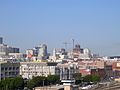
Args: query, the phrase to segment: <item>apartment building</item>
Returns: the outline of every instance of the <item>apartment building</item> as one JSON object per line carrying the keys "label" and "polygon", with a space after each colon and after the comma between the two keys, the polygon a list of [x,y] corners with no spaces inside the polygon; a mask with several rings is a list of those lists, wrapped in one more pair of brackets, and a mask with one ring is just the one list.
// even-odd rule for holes
{"label": "apartment building", "polygon": [[60,70],[60,80],[66,80],[75,79],[73,78],[73,74],[74,74],[79,72],[78,65],[77,67],[76,63],[67,63],[63,64],[58,64],[58,66]]}
{"label": "apartment building", "polygon": [[51,62],[20,62],[20,75],[24,78],[28,79],[32,79],[33,76],[46,76],[47,77],[49,75],[59,75],[59,71],[60,73],[58,66],[57,68],[57,63]]}
{"label": "apartment building", "polygon": [[0,62],[0,80],[10,77],[15,77],[19,75],[19,71],[20,63],[11,62],[3,61],[4,62]]}
{"label": "apartment building", "polygon": [[94,69],[99,69],[97,68],[102,69],[104,69],[105,65],[105,62],[104,61],[96,60],[82,60],[84,61],[79,61],[78,63],[79,67],[79,71],[83,76],[86,75],[91,74],[91,70]]}

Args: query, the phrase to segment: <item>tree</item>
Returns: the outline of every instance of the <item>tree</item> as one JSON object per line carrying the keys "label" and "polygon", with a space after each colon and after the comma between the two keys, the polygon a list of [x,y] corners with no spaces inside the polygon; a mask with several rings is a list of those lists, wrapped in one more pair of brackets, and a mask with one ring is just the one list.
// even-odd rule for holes
{"label": "tree", "polygon": [[28,81],[27,86],[29,89],[33,89],[35,87],[47,85],[47,80],[46,82],[47,78],[43,76],[36,76],[38,77],[33,77],[32,79]]}
{"label": "tree", "polygon": [[35,86],[43,86],[43,84],[45,84],[46,77],[42,76],[36,76],[38,77],[33,77],[33,81],[35,84]]}
{"label": "tree", "polygon": [[33,80],[29,80],[27,83],[27,87],[31,90],[35,87],[35,84]]}
{"label": "tree", "polygon": [[21,77],[17,77],[15,78],[6,78],[5,80],[1,80],[0,83],[0,90],[15,90],[20,89],[18,90],[23,90],[24,86],[24,81]]}
{"label": "tree", "polygon": [[87,76],[83,77],[83,81],[86,82],[99,82],[100,81],[100,77],[97,75],[85,75]]}
{"label": "tree", "polygon": [[99,82],[100,80],[100,76],[96,75],[93,75],[92,78],[92,82]]}
{"label": "tree", "polygon": [[27,87],[32,90],[34,87],[45,86],[43,85],[48,85],[48,81],[50,85],[51,84],[54,84],[59,83],[59,79],[60,80],[58,75],[49,75],[48,77],[40,76],[34,77],[30,80],[27,82]]}
{"label": "tree", "polygon": [[81,73],[75,73],[74,75],[73,73],[73,77],[75,80],[75,84],[80,84],[82,80],[82,76]]}
{"label": "tree", "polygon": [[85,75],[87,76],[83,77],[83,81],[86,82],[91,82],[92,80],[92,75]]}
{"label": "tree", "polygon": [[3,86],[4,88],[2,81],[0,81],[0,90],[3,90]]}
{"label": "tree", "polygon": [[3,86],[3,90],[14,90],[13,78],[6,78],[6,79],[1,81]]}
{"label": "tree", "polygon": [[24,81],[22,77],[15,77],[13,83],[14,81],[14,88],[16,89],[23,90],[24,86]]}
{"label": "tree", "polygon": [[50,84],[55,84],[60,82],[60,79],[58,75],[48,75],[47,80]]}

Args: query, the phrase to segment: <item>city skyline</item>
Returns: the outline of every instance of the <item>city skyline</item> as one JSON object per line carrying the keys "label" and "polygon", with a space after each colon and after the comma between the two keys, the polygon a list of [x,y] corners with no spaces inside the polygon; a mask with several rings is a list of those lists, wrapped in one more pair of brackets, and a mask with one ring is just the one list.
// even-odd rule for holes
{"label": "city skyline", "polygon": [[53,0],[39,1],[40,0],[34,1],[29,0],[23,1],[18,1],[12,0],[14,1],[0,1],[0,36],[4,38],[4,42],[8,44],[8,45],[12,45],[18,47],[23,50],[27,49],[32,48],[37,45],[44,43],[48,45],[48,50],[51,51],[54,47],[57,48],[64,47],[64,46],[63,42],[66,42],[71,43],[68,48],[72,48],[72,40],[70,39],[75,39],[75,42],[80,44],[82,48],[90,48],[90,50],[94,53],[98,53],[101,55],[120,55],[120,43],[119,39],[120,27],[119,25],[120,21],[119,15],[120,17],[120,10],[119,12],[120,7],[119,5],[120,1],[119,0],[113,1],[108,0],[94,1],[96,0],[91,1],[87,0],[88,1],[67,1],[69,0],[63,1],[57,1]]}

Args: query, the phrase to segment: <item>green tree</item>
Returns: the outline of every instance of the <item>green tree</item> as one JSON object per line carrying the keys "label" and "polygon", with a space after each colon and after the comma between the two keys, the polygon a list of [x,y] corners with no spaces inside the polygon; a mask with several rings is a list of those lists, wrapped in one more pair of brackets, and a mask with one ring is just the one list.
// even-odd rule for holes
{"label": "green tree", "polygon": [[83,81],[86,82],[91,82],[92,80],[92,75],[85,75],[87,76],[83,77]]}
{"label": "green tree", "polygon": [[48,82],[51,84],[55,84],[60,82],[60,79],[58,75],[49,75],[47,78]]}
{"label": "green tree", "polygon": [[47,83],[47,78],[43,76],[36,76],[38,77],[33,77],[32,79],[28,81],[27,86],[29,89],[33,89],[35,87],[46,85],[47,85],[46,81]]}
{"label": "green tree", "polygon": [[31,90],[35,87],[35,84],[33,80],[29,80],[27,83],[27,87]]}
{"label": "green tree", "polygon": [[6,78],[5,80],[1,80],[0,83],[0,90],[15,90],[20,89],[18,90],[23,90],[24,86],[24,81],[21,77],[17,77],[15,78]]}
{"label": "green tree", "polygon": [[3,84],[1,80],[0,83],[0,90],[3,90]]}
{"label": "green tree", "polygon": [[44,83],[45,85],[46,77],[42,76],[36,76],[38,77],[33,77],[33,81],[35,84],[35,86],[43,86]]}
{"label": "green tree", "polygon": [[1,80],[0,83],[0,90],[14,90],[14,85],[12,84],[13,82],[12,83],[13,79],[11,78],[6,78],[5,80]]}
{"label": "green tree", "polygon": [[97,75],[93,75],[92,78],[92,82],[99,82],[100,81],[100,77]]}
{"label": "green tree", "polygon": [[81,73],[75,73],[74,75],[73,73],[73,77],[75,80],[75,84],[80,84],[82,80],[82,76]]}
{"label": "green tree", "polygon": [[85,75],[87,76],[83,77],[83,81],[86,82],[99,82],[100,81],[100,77],[97,75]]}
{"label": "green tree", "polygon": [[16,77],[13,79],[14,81],[13,80],[14,86],[15,89],[23,90],[24,86],[24,81],[22,77]]}

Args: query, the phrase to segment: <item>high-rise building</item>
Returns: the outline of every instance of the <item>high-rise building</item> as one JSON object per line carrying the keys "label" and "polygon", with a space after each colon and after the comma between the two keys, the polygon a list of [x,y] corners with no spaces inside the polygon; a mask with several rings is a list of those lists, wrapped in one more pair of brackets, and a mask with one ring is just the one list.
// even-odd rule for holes
{"label": "high-rise building", "polygon": [[47,50],[47,45],[46,44],[42,44],[39,49],[38,56],[39,59],[47,59],[48,55]]}
{"label": "high-rise building", "polygon": [[75,45],[75,48],[73,50],[73,58],[78,58],[81,52],[81,49],[79,44]]}
{"label": "high-rise building", "polygon": [[19,48],[12,47],[6,46],[8,47],[7,50],[8,48],[8,53],[19,53]]}
{"label": "high-rise building", "polygon": [[53,56],[56,57],[56,48],[54,48],[53,51]]}
{"label": "high-rise building", "polygon": [[7,45],[1,44],[0,45],[0,56],[5,55],[7,55],[8,54]]}
{"label": "high-rise building", "polygon": [[47,55],[47,45],[44,44],[40,46],[42,47],[39,49],[39,53],[38,56],[43,56]]}
{"label": "high-rise building", "polygon": [[9,46],[5,44],[3,44],[3,39],[4,38],[0,37],[0,56],[7,55],[9,55],[9,53],[19,53],[19,48]]}
{"label": "high-rise building", "polygon": [[3,39],[4,38],[0,37],[0,44],[3,44]]}
{"label": "high-rise building", "polygon": [[34,56],[34,50],[32,49],[27,49],[26,52],[27,57],[29,57],[29,58],[33,56]]}

